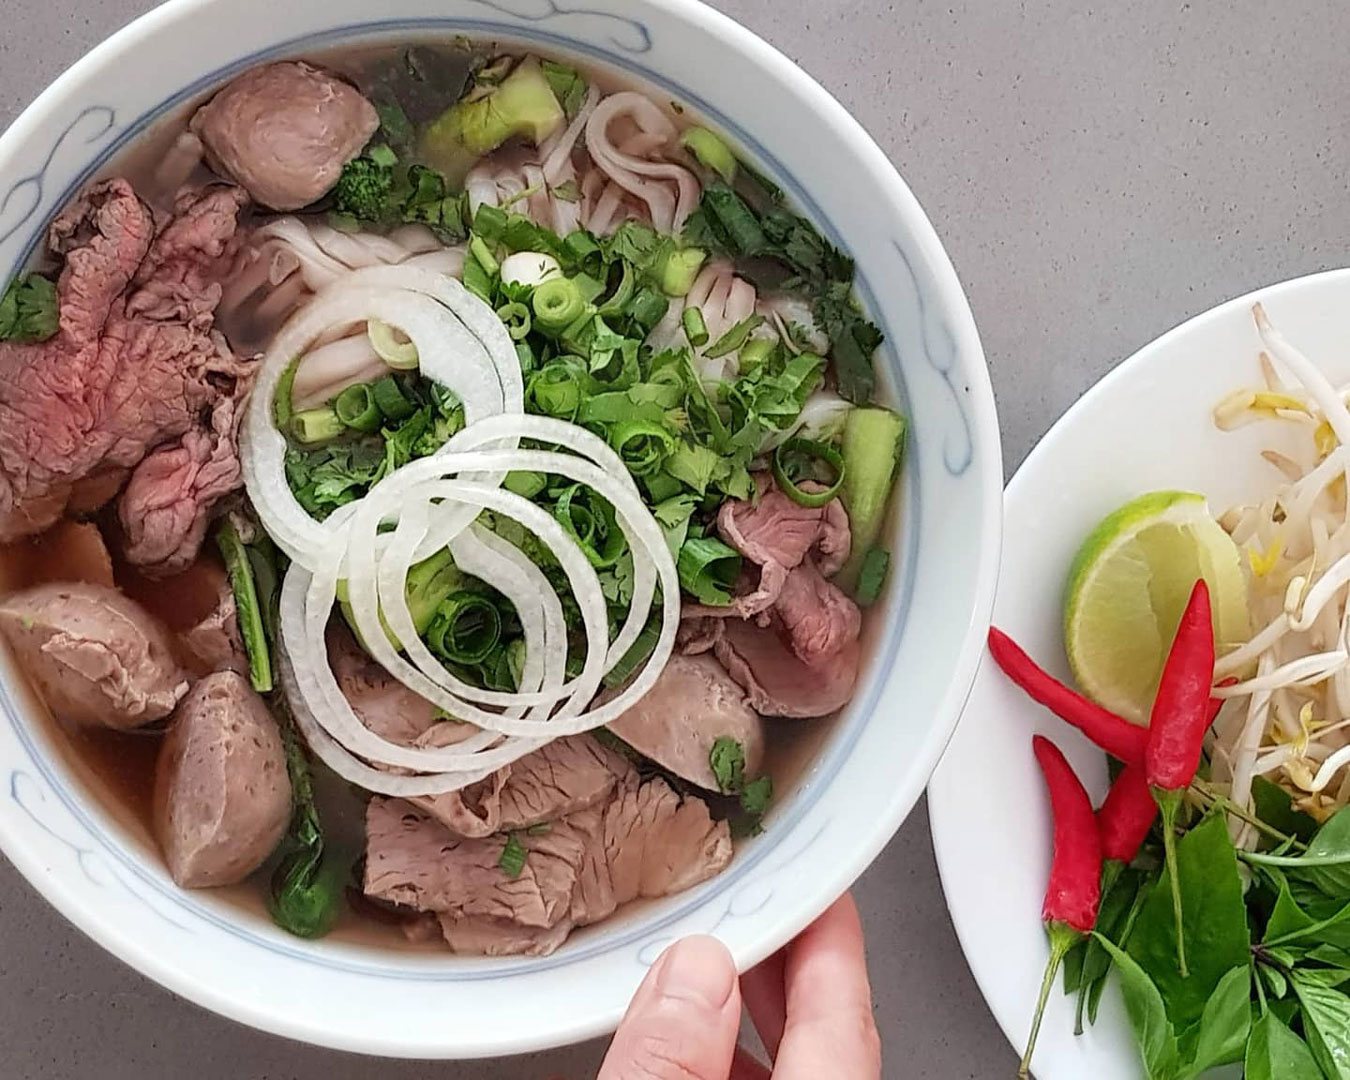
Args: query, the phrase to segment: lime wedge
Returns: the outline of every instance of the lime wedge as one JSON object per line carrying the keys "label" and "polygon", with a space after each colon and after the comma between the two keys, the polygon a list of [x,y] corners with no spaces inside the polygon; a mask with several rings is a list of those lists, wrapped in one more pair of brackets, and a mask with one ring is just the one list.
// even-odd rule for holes
{"label": "lime wedge", "polygon": [[1065,602],[1065,640],[1070,665],[1083,692],[1100,704],[1139,724],[1146,724],[1166,654],[1195,581],[1203,575],[1211,591],[1216,639],[1218,645],[1244,643],[1248,635],[1247,580],[1237,546],[1212,516],[1203,495],[1166,490],[1139,496],[1104,519],[1085,540],[1071,566]]}

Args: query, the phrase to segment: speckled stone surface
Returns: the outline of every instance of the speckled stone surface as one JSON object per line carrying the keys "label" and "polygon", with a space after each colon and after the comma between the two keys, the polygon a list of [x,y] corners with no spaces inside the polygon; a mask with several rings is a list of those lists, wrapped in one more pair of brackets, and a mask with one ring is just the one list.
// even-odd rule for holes
{"label": "speckled stone surface", "polygon": [[[1335,0],[1207,4],[1154,0],[1092,5],[1063,0],[928,3],[921,0],[721,0],[719,5],[795,58],[848,106],[890,154],[929,212],[967,287],[992,368],[1010,471],[1056,418],[1093,382],[1137,347],[1195,312],[1255,286],[1350,262],[1350,9]],[[604,1047],[595,1043],[531,1059],[475,1064],[386,1063],[309,1049],[245,1030],[181,1002],[103,953],[49,909],[6,863],[0,862],[0,1075],[17,1080],[140,1080],[191,1076],[200,1080],[541,1080],[592,1077]],[[859,884],[888,1079],[959,1080],[1012,1075],[1015,1060],[971,981],[946,915],[922,807]],[[102,37],[152,5],[151,0],[4,0],[0,31],[0,123],[7,123],[46,83]]]}

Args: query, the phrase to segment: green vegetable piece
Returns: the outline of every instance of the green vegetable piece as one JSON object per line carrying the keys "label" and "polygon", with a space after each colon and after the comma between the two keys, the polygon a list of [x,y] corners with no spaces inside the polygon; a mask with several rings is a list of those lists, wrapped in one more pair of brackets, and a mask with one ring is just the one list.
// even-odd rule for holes
{"label": "green vegetable piece", "polygon": [[49,279],[37,273],[30,273],[15,278],[0,298],[0,340],[22,343],[36,343],[46,341],[55,336],[59,329],[59,298],[55,284]]}
{"label": "green vegetable piece", "polygon": [[[447,547],[410,568],[405,585],[405,595],[412,619],[419,635],[425,634],[439,611],[448,598],[464,587],[465,577],[454,563],[451,553]],[[395,648],[402,647],[394,640]]]}
{"label": "green vegetable piece", "polygon": [[659,616],[656,620],[649,620],[633,644],[616,665],[601,679],[608,689],[618,689],[624,686],[632,675],[646,662],[653,652],[660,638]]}
{"label": "green vegetable piece", "polygon": [[1111,958],[1119,974],[1125,1009],[1136,1039],[1149,1080],[1169,1080],[1175,1075],[1179,1054],[1175,1032],[1159,989],[1147,972],[1126,953],[1100,935],[1093,935]]}
{"label": "green vegetable piece", "polygon": [[577,285],[571,278],[556,277],[545,281],[536,286],[531,297],[531,305],[537,325],[543,331],[556,334],[562,332],[586,313],[587,305]]}
{"label": "green vegetable piece", "polygon": [[518,302],[511,302],[497,308],[496,314],[506,327],[513,341],[521,341],[529,335],[532,327],[532,318],[530,309],[526,304]]}
{"label": "green vegetable piece", "polygon": [[878,599],[884,587],[888,574],[891,558],[889,551],[883,548],[875,546],[867,550],[859,575],[855,593],[856,600],[862,607],[868,607]]}
{"label": "green vegetable piece", "polygon": [[769,245],[769,241],[756,215],[731,188],[720,184],[711,184],[706,187],[703,195],[702,206],[715,222],[718,229],[727,239],[727,247],[732,255],[739,257],[760,255]]}
{"label": "green vegetable piece", "polygon": [[414,128],[405,111],[396,104],[377,104],[376,108],[380,121],[380,127],[392,144],[401,147],[409,147],[414,137]]}
{"label": "green vegetable piece", "polygon": [[745,756],[743,747],[738,740],[728,736],[718,736],[709,751],[709,763],[720,792],[724,794],[738,794],[744,785]]}
{"label": "green vegetable piece", "polygon": [[513,136],[521,136],[537,146],[565,122],[565,112],[537,58],[524,58],[503,81],[484,96],[456,103],[431,124],[420,142],[421,155],[444,172],[453,173],[460,170],[466,157],[477,158],[492,152]]}
{"label": "green vegetable piece", "polygon": [[895,480],[903,451],[906,423],[901,415],[884,408],[859,408],[851,411],[846,421],[841,448],[846,474],[841,494],[852,532],[852,555],[839,574],[838,583],[847,591],[856,591],[866,553],[875,546],[883,528],[886,508]]}
{"label": "green vegetable piece", "polygon": [[637,293],[628,307],[627,315],[645,334],[657,325],[665,316],[669,308],[670,300],[659,291],[649,287],[643,287]]}
{"label": "green vegetable piece", "polygon": [[518,877],[523,872],[528,856],[528,851],[521,842],[515,832],[507,834],[507,838],[499,859],[498,866],[507,876],[513,879]]}
{"label": "green vegetable piece", "polygon": [[372,400],[385,420],[391,423],[396,423],[406,420],[417,412],[416,408],[408,399],[393,376],[384,376],[371,385]]}
{"label": "green vegetable piece", "polygon": [[264,608],[259,598],[248,550],[228,516],[221,521],[216,533],[216,541],[224,562],[236,606],[236,617],[249,665],[250,683],[258,693],[269,693],[274,685]]}
{"label": "green vegetable piece", "polygon": [[533,499],[545,489],[548,485],[547,477],[541,473],[530,471],[513,471],[508,473],[502,485],[508,490],[525,498]]}
{"label": "green vegetable piece", "polygon": [[743,810],[754,819],[762,818],[769,808],[773,793],[773,782],[771,776],[765,775],[744,785],[741,794],[741,805]]}
{"label": "green vegetable piece", "polygon": [[344,426],[335,409],[331,407],[326,406],[297,413],[292,416],[290,426],[292,435],[302,444],[310,445],[330,441],[343,434]]}
{"label": "green vegetable piece", "polygon": [[1207,1002],[1196,1032],[1195,1048],[1186,1075],[1195,1075],[1210,1069],[1242,1060],[1251,1029],[1251,969],[1248,964],[1229,971],[1220,981]]}
{"label": "green vegetable piece", "polygon": [[579,111],[587,93],[587,82],[575,68],[550,60],[542,60],[540,65],[544,76],[568,119],[574,118]]}
{"label": "green vegetable piece", "polygon": [[1350,896],[1350,808],[1343,808],[1322,826],[1301,856],[1276,855],[1257,852],[1242,852],[1242,858],[1253,865],[1283,869],[1288,875],[1311,885],[1330,898],[1342,900]]}
{"label": "green vegetable piece", "polygon": [[[782,492],[796,504],[809,508],[824,507],[836,497],[846,482],[847,469],[843,456],[831,446],[810,440],[794,438],[785,441],[775,450],[772,460],[772,469],[775,480]],[[821,491],[808,492],[797,486],[796,479],[801,478],[801,469],[819,461],[833,471],[833,480]],[[806,459],[808,465],[801,466],[802,459]]]}
{"label": "green vegetable piece", "polygon": [[709,340],[709,333],[701,309],[695,306],[689,306],[684,309],[681,316],[681,322],[686,338],[691,346],[697,348],[707,344]]}
{"label": "green vegetable piece", "polygon": [[331,930],[338,913],[342,868],[335,863],[325,864],[325,843],[320,816],[314,799],[311,774],[302,742],[283,699],[273,702],[285,751],[293,804],[290,824],[279,848],[281,857],[270,882],[269,913],[278,926],[296,936],[309,939],[321,938]]}
{"label": "green vegetable piece", "polygon": [[649,475],[659,469],[664,461],[676,448],[677,440],[661,423],[638,417],[614,423],[609,433],[609,443],[618,452],[631,473],[639,477]]}
{"label": "green vegetable piece", "polygon": [[701,603],[711,606],[727,606],[733,601],[729,590],[737,581],[741,569],[742,557],[739,552],[714,537],[696,537],[687,539],[681,548],[677,563],[681,587]]}
{"label": "green vegetable piece", "polygon": [[382,421],[382,415],[376,404],[369,384],[355,384],[342,391],[334,402],[334,410],[342,424],[353,430],[368,433],[378,430]]}
{"label": "green vegetable piece", "polygon": [[489,278],[497,278],[500,273],[500,264],[481,235],[474,235],[470,241],[469,250],[478,264]]}
{"label": "green vegetable piece", "polygon": [[743,377],[752,374],[769,362],[777,348],[776,343],[766,338],[752,338],[742,346],[738,355],[740,373]]}
{"label": "green vegetable piece", "polygon": [[707,128],[699,127],[690,127],[683,132],[679,143],[693,154],[696,159],[703,167],[716,173],[728,184],[734,183],[738,169],[737,159],[724,141],[716,134]]}
{"label": "green vegetable piece", "polygon": [[274,420],[278,429],[284,431],[288,429],[294,413],[293,402],[293,384],[301,358],[297,356],[289,364],[282,374],[278,382],[273,405]]}
{"label": "green vegetable piece", "polygon": [[582,380],[584,373],[577,371],[577,361],[570,359],[561,359],[551,362],[532,376],[527,385],[527,399],[533,407],[530,411],[569,420],[575,417],[582,401]]}
{"label": "green vegetable piece", "polygon": [[336,213],[350,216],[358,221],[379,223],[389,219],[393,209],[391,204],[394,188],[394,165],[397,159],[387,147],[379,147],[346,163],[332,192],[333,208]]}
{"label": "green vegetable piece", "polygon": [[390,367],[400,370],[415,370],[419,367],[420,358],[415,344],[394,327],[378,319],[371,318],[367,322],[367,337],[376,352]]}
{"label": "green vegetable piece", "polygon": [[754,314],[738,322],[726,331],[705,353],[707,357],[715,359],[739,350],[745,345],[753,331],[765,322],[763,315]]}
{"label": "green vegetable piece", "polygon": [[614,567],[627,549],[627,541],[618,526],[612,506],[588,487],[575,482],[561,492],[553,509],[554,516],[582,549],[593,566],[599,569]]}
{"label": "green vegetable piece", "polygon": [[1189,978],[1182,979],[1177,970],[1176,931],[1173,910],[1170,878],[1165,870],[1143,905],[1127,945],[1128,952],[1157,985],[1166,1003],[1168,1015],[1179,1029],[1185,1030],[1200,1019],[1206,1003],[1222,977],[1235,967],[1249,963],[1250,934],[1236,855],[1223,815],[1206,818],[1177,842],[1177,862],[1183,902],[1183,927],[1187,937],[1186,952],[1191,961]]}
{"label": "green vegetable piece", "polygon": [[496,648],[501,638],[501,616],[495,604],[480,593],[459,591],[448,597],[439,607],[426,632],[427,645],[434,651],[452,662],[465,665],[474,665],[483,662]]}
{"label": "green vegetable piece", "polygon": [[1275,906],[1268,921],[1263,939],[1264,944],[1278,944],[1302,935],[1311,928],[1317,925],[1316,921],[1302,910],[1291,895],[1287,882],[1282,882]]}
{"label": "green vegetable piece", "polygon": [[1244,1080],[1322,1080],[1323,1074],[1307,1044],[1295,1034],[1271,1010],[1254,1023],[1250,1034],[1244,1060]]}
{"label": "green vegetable piece", "polygon": [[662,290],[669,297],[684,297],[690,292],[701,268],[707,257],[707,252],[699,248],[688,247],[671,250],[660,260],[656,269],[656,276]]}
{"label": "green vegetable piece", "polygon": [[1305,812],[1294,810],[1292,797],[1286,790],[1262,776],[1253,777],[1252,794],[1256,815],[1263,821],[1278,831],[1307,843],[1316,833],[1319,827],[1317,820]]}
{"label": "green vegetable piece", "polygon": [[1350,1080],[1350,998],[1343,992],[1321,985],[1307,973],[1296,969],[1291,975],[1291,982],[1302,1010],[1304,1031],[1313,1056],[1325,1075],[1332,1080]]}
{"label": "green vegetable piece", "polygon": [[[635,294],[637,277],[631,263],[624,261],[622,265],[621,277],[612,294],[597,307],[597,314],[608,317],[617,317],[623,315]],[[605,287],[603,283],[594,282],[602,293]],[[593,299],[600,294],[597,293],[587,299]],[[585,277],[590,280],[587,275],[578,275],[578,277]]]}

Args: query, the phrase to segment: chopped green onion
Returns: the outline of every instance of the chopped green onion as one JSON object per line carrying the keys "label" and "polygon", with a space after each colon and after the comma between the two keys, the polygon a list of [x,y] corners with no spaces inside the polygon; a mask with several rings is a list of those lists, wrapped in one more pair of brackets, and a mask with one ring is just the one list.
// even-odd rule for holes
{"label": "chopped green onion", "polygon": [[498,862],[499,868],[509,877],[513,879],[518,877],[524,870],[528,854],[527,850],[514,832],[508,834]]}
{"label": "chopped green onion", "polygon": [[762,315],[754,314],[738,322],[726,331],[705,353],[708,358],[715,359],[741,349],[748,341],[751,333],[766,321]]}
{"label": "chopped green onion", "polygon": [[586,230],[578,229],[564,238],[562,247],[575,263],[582,263],[594,256],[600,255],[601,249],[594,236]]}
{"label": "chopped green onion", "polygon": [[513,341],[521,341],[529,335],[532,324],[530,309],[527,305],[519,302],[511,302],[500,307],[495,311],[498,317],[508,329],[509,334]]}
{"label": "chopped green onion", "polygon": [[693,347],[697,348],[707,344],[709,339],[709,333],[701,309],[695,306],[689,306],[684,309],[681,317],[681,321],[686,338]]}
{"label": "chopped green onion", "polygon": [[701,206],[711,214],[729,240],[733,254],[740,256],[752,256],[760,254],[770,243],[755,214],[729,186],[715,183],[706,186]]}
{"label": "chopped green onion", "polygon": [[551,362],[532,377],[528,385],[528,395],[538,410],[546,415],[569,420],[575,416],[582,400],[580,373],[576,370],[575,361],[560,359]]}
{"label": "chopped green onion", "polygon": [[637,669],[643,665],[652,654],[660,638],[660,617],[647,623],[630,648],[618,662],[601,680],[608,689],[617,689],[623,686]]}
{"label": "chopped green onion", "polygon": [[628,317],[645,332],[650,332],[665,316],[669,308],[670,301],[664,294],[650,287],[643,287],[633,299],[628,308]]}
{"label": "chopped green onion", "polygon": [[344,426],[335,409],[326,407],[308,410],[293,415],[290,422],[291,432],[298,441],[306,445],[333,440],[343,433]]}
{"label": "chopped green onion", "polygon": [[527,499],[532,499],[546,488],[548,483],[547,478],[544,474],[532,471],[513,471],[508,473],[503,483],[504,488]]}
{"label": "chopped green onion", "polygon": [[500,272],[500,265],[481,235],[475,235],[470,242],[469,251],[483,271],[491,278],[498,276]]}
{"label": "chopped green onion", "polygon": [[376,353],[391,367],[398,370],[413,370],[419,367],[419,357],[417,347],[393,326],[378,319],[368,319],[367,324],[367,336]]}
{"label": "chopped green onion", "polygon": [[506,658],[509,672],[511,677],[513,690],[518,690],[521,684],[527,652],[526,644],[524,638],[516,638],[508,643],[506,650]]}
{"label": "chopped green onion", "polygon": [[741,347],[738,357],[739,363],[739,372],[742,376],[750,374],[768,362],[777,346],[773,341],[765,338],[752,338]]}
{"label": "chopped green onion", "polygon": [[890,562],[890,554],[886,549],[876,546],[869,548],[864,558],[855,591],[855,597],[860,606],[869,606],[878,599],[887,579]]}
{"label": "chopped green onion", "polygon": [[640,477],[657,471],[663,462],[676,448],[677,440],[663,424],[639,418],[633,418],[616,423],[609,432],[609,443],[619,454],[632,474]]}
{"label": "chopped green onion", "polygon": [[571,279],[578,289],[584,301],[589,305],[606,292],[606,283],[584,272],[573,275]]}
{"label": "chopped green onion", "polygon": [[[779,488],[794,502],[804,507],[813,508],[823,507],[837,496],[843,485],[846,471],[842,454],[827,444],[805,439],[794,438],[787,440],[775,450],[772,461],[772,471]],[[818,492],[805,492],[793,480],[803,478],[801,468],[812,461],[822,461],[834,471],[834,480],[825,490]]]}
{"label": "chopped green onion", "polygon": [[617,524],[613,507],[604,499],[579,482],[569,486],[560,494],[554,507],[554,516],[577,543],[594,567],[602,569],[614,566],[627,548],[627,541]]}
{"label": "chopped green onion", "polygon": [[501,616],[495,604],[481,594],[461,591],[453,594],[442,603],[428,629],[426,639],[428,646],[443,657],[458,664],[471,665],[480,663],[493,653],[501,637]]}
{"label": "chopped green onion", "polygon": [[386,420],[396,423],[412,416],[416,411],[416,407],[408,399],[393,376],[385,376],[371,385],[371,392],[374,403]]}
{"label": "chopped green onion", "polygon": [[697,248],[685,248],[670,251],[661,262],[658,272],[661,288],[666,295],[673,297],[683,297],[689,293],[706,258],[706,252]]}
{"label": "chopped green onion", "polygon": [[708,129],[700,127],[690,127],[681,135],[680,144],[691,152],[701,165],[710,170],[715,172],[728,184],[733,183],[737,175],[738,163],[732,151],[718,135]]}
{"label": "chopped green onion", "polygon": [[681,548],[677,564],[680,582],[683,589],[704,604],[711,606],[727,606],[733,601],[729,591],[740,575],[742,555],[715,537],[696,537],[687,539]]}
{"label": "chopped green onion", "polygon": [[273,405],[275,423],[278,428],[284,430],[289,427],[294,412],[293,405],[293,386],[301,356],[296,356],[285,369],[278,382]]}
{"label": "chopped green onion", "polygon": [[269,693],[273,686],[271,663],[262,603],[260,601],[248,549],[241,539],[235,527],[227,515],[222,521],[216,535],[216,541],[224,561],[235,603],[237,621],[248,662],[251,685],[258,693]]}
{"label": "chopped green onion", "polygon": [[334,403],[334,409],[341,423],[351,429],[367,433],[377,431],[381,425],[382,416],[374,401],[370,384],[356,384],[343,390]]}
{"label": "chopped green onion", "polygon": [[566,278],[555,278],[544,282],[535,288],[531,301],[536,321],[541,330],[557,333],[566,329],[586,312],[586,304],[576,283]]}
{"label": "chopped green onion", "polygon": [[605,316],[617,316],[622,315],[630,302],[636,290],[636,276],[631,263],[624,261],[622,265],[622,277],[614,291],[598,308],[598,314]]}

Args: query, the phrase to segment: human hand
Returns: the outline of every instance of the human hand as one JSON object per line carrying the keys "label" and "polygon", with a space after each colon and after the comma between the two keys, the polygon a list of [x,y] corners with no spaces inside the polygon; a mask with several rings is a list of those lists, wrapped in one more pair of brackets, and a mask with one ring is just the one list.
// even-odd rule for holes
{"label": "human hand", "polygon": [[[861,926],[852,899],[846,894],[794,941],[738,981],[732,960],[722,943],[706,936],[680,940],[663,953],[641,984],[615,1036],[597,1080],[848,1080],[880,1080],[880,1043],[873,1017]],[[771,1071],[736,1045],[743,1002],[774,1064]]]}

